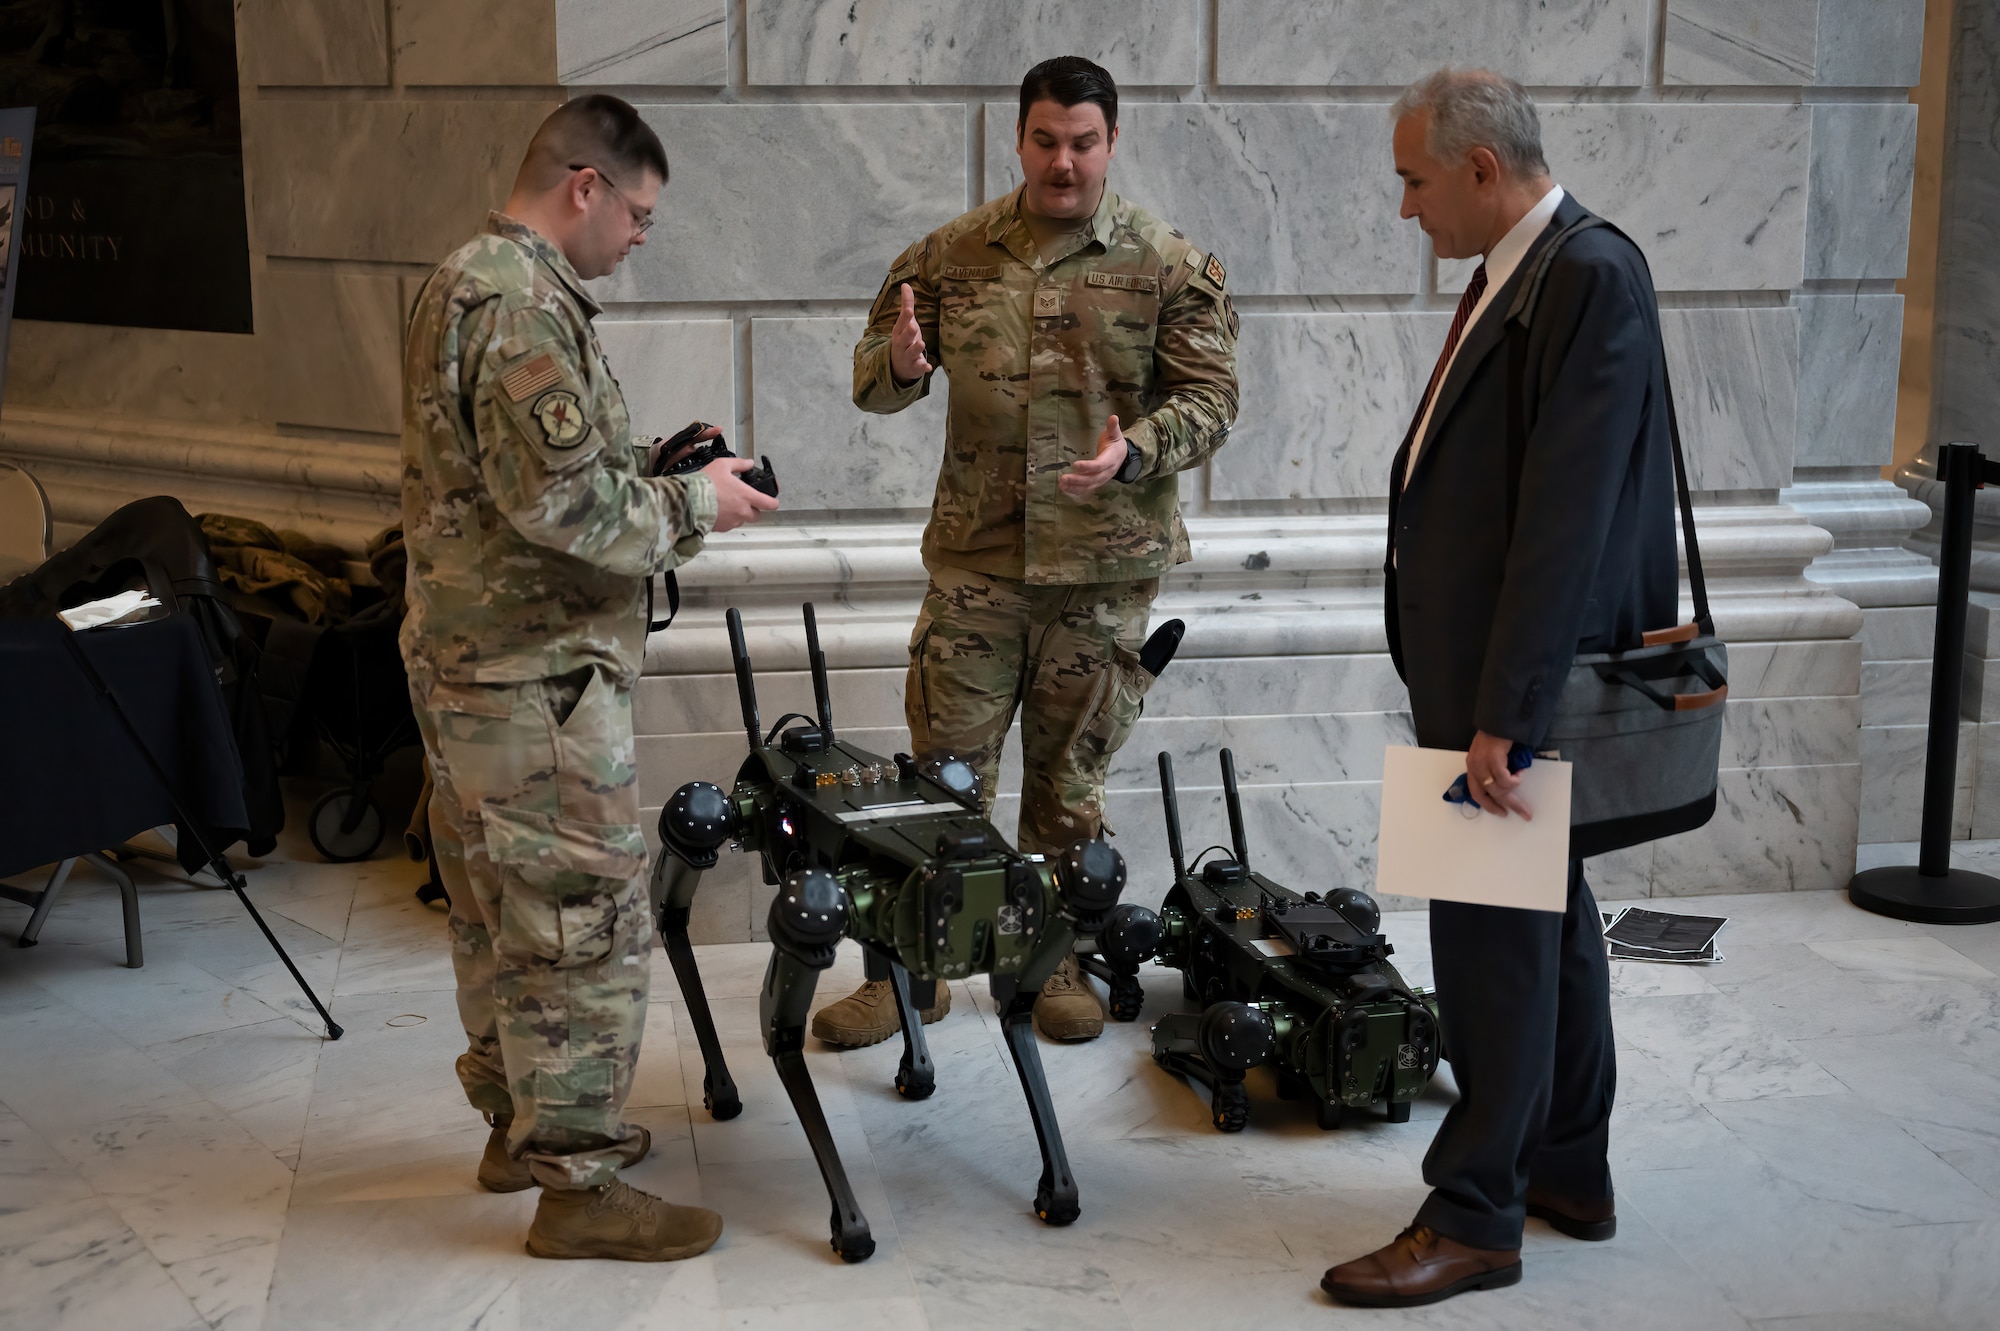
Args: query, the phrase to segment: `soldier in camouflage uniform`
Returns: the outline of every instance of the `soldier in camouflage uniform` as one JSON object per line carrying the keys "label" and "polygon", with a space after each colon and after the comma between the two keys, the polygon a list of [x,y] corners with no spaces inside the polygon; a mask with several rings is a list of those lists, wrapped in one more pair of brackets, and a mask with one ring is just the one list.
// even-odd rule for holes
{"label": "soldier in camouflage uniform", "polygon": [[705,538],[776,504],[735,478],[749,460],[724,460],[687,479],[652,478],[590,321],[598,311],[582,280],[607,274],[642,237],[668,167],[658,139],[622,100],[595,95],[567,103],[537,131],[505,210],[433,272],[413,308],[404,372],[403,509],[409,570],[401,643],[434,783],[430,827],[446,891],[459,1006],[470,1044],[457,1069],[470,1101],[493,1125],[478,1181],[493,1191],[544,1188],[527,1247],[538,1256],[666,1260],[705,1251],[722,1228],[713,1211],[672,1205],[617,1181],[617,1170],[647,1154],[649,1134],[622,1119],[644,1028],[651,940],[630,699],[641,668],[649,579],[695,555]]}
{"label": "soldier in camouflage uniform", "polygon": [[[944,457],[922,550],[931,579],[911,641],[905,708],[915,750],[946,746],[968,757],[980,773],[990,813],[1004,738],[1020,706],[1025,770],[1018,839],[1023,850],[1047,854],[1108,831],[1103,810],[1106,770],[1137,719],[1150,681],[1138,658],[1161,573],[1190,555],[1177,504],[1177,473],[1203,463],[1223,442],[1236,411],[1236,323],[1221,261],[1103,185],[1116,134],[1116,92],[1108,73],[1071,56],[1039,65],[1023,83],[1017,137],[1026,184],[936,230],[895,259],[855,353],[854,403],[868,412],[895,412],[928,394],[933,368],[943,368],[950,385]],[[1048,983],[1034,1013],[1037,1024],[1051,1038],[1089,1038],[1101,1032],[1103,1010],[1070,961]],[[834,1043],[868,1043],[895,1030],[894,1008],[879,980],[821,1013],[814,1030]]]}

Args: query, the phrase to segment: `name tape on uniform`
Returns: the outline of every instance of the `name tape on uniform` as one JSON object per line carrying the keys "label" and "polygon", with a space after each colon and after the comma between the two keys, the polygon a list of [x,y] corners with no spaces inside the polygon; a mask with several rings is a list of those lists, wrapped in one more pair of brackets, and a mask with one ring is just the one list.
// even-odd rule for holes
{"label": "name tape on uniform", "polygon": [[561,373],[550,353],[544,353],[508,371],[501,379],[501,385],[511,401],[519,402],[540,391],[561,382]]}
{"label": "name tape on uniform", "polygon": [[942,265],[940,272],[942,278],[962,280],[991,280],[999,277],[999,268],[995,265],[974,266],[962,265]]}

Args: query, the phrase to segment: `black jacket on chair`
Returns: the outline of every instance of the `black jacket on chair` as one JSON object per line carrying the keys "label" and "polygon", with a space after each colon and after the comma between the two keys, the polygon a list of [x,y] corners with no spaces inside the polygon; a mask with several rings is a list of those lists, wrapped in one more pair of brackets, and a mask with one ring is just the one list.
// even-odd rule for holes
{"label": "black jacket on chair", "polygon": [[1568,196],[1478,321],[1467,328],[1431,414],[1430,431],[1404,484],[1410,439],[1397,452],[1391,484],[1385,618],[1391,655],[1409,690],[1418,744],[1464,750],[1477,730],[1534,745],[1545,735],[1574,654],[1638,646],[1641,633],[1676,623],[1678,588],[1674,477],[1655,294],[1643,257],[1625,238],[1602,226],[1577,234],[1555,256],[1528,330],[1523,396],[1527,445],[1511,542],[1507,512],[1505,315],[1550,238],[1588,213]]}

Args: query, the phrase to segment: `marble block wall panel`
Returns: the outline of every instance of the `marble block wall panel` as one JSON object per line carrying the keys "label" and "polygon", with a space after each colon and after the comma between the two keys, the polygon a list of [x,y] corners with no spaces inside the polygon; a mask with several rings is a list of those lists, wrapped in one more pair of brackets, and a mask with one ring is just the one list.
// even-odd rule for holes
{"label": "marble block wall panel", "polygon": [[1822,86],[1855,86],[1912,87],[1919,82],[1926,0],[1820,0],[1814,82]]}
{"label": "marble block wall panel", "polygon": [[[245,140],[255,229],[268,255],[436,263],[479,231],[488,211],[504,204],[526,146],[555,101],[329,101],[261,101],[258,131]],[[424,179],[429,207],[411,207],[403,190],[386,184]],[[315,164],[311,171],[297,169],[303,161]]]}
{"label": "marble block wall panel", "polygon": [[1720,775],[1717,811],[1708,826],[1654,843],[1653,896],[1684,896],[1753,891],[1824,890],[1844,887],[1853,875],[1860,808],[1861,765],[1857,764],[1724,770]]}
{"label": "marble block wall panel", "polygon": [[[1646,254],[1656,287],[1661,291],[1784,290],[1799,286],[1803,277],[1810,121],[1805,107],[1780,105],[1598,104],[1541,107],[1545,153],[1554,179],[1586,206],[1624,230]],[[1438,290],[1462,292],[1474,265],[1461,261],[1439,264]]]}
{"label": "marble block wall panel", "polygon": [[1794,85],[1813,82],[1821,0],[1666,0],[1664,71],[1668,84],[1723,85]]}
{"label": "marble block wall panel", "polygon": [[1646,0],[1488,0],[1472,6],[1457,0],[1408,0],[1388,6],[1376,0],[1220,0],[1217,19],[1217,80],[1224,85],[1401,87],[1444,65],[1481,65],[1500,69],[1530,86],[1631,86],[1643,82],[1647,16]]}
{"label": "marble block wall panel", "polygon": [[1802,767],[1850,764],[1859,760],[1856,736],[1861,723],[1862,701],[1856,696],[1819,698],[1731,699],[1726,708],[1719,764],[1724,768]]}
{"label": "marble block wall panel", "polygon": [[1831,697],[1855,695],[1860,691],[1861,644],[1850,639],[1842,641],[1812,640],[1773,643],[1753,642],[1729,643],[1730,694],[1732,701],[1752,697]]}
{"label": "marble block wall panel", "polygon": [[600,301],[736,300],[873,297],[896,254],[966,208],[965,108],[955,105],[641,105],[640,112],[662,138],[674,168],[671,191],[647,240],[612,276],[590,284]]}
{"label": "marble block wall panel", "polygon": [[599,339],[626,400],[635,439],[671,435],[696,419],[718,424],[732,437],[736,415],[733,324],[727,320],[623,320],[600,317],[595,323]]}
{"label": "marble block wall panel", "polygon": [[[1121,135],[1109,179],[1111,189],[1180,229],[1196,246],[1216,252],[1227,266],[1229,290],[1239,295],[1415,292],[1418,284],[1417,231],[1398,221],[1399,187],[1389,156],[1390,126],[1382,106],[1362,104],[1154,103],[1120,105]],[[1021,184],[1014,138],[1016,104],[991,102],[985,106],[985,198],[991,199]]]}
{"label": "marble block wall panel", "polygon": [[1969,741],[1961,739],[1961,754],[1969,744],[1975,770],[1969,826],[1962,832],[1954,830],[1954,837],[1963,836],[1982,840],[2000,837],[2000,724],[1980,723],[1975,727],[1976,733]]}
{"label": "marble block wall panel", "polygon": [[604,85],[721,86],[728,73],[726,15],[723,0],[555,0],[558,79],[564,86]]}
{"label": "marble block wall panel", "polygon": [[1791,482],[1797,428],[1799,356],[1798,314],[1790,308],[1759,307],[1734,309],[1668,309],[1661,312],[1662,333],[1672,373],[1691,488],[1696,490],[1775,489]]}
{"label": "marble block wall panel", "polygon": [[231,424],[268,419],[261,337],[243,335],[17,320],[7,350],[6,405],[134,414],[152,418]]}
{"label": "marble block wall panel", "polygon": [[274,267],[266,273],[263,288],[267,335],[260,339],[265,351],[265,372],[271,414],[278,423],[394,434],[400,430],[401,350],[406,283],[395,276],[348,272],[317,264],[309,268]]}
{"label": "marble block wall panel", "polygon": [[239,34],[242,44],[242,63],[250,83],[266,86],[382,86],[389,82],[389,57],[384,0],[243,0],[239,10]]}
{"label": "marble block wall panel", "polygon": [[1930,442],[1976,440],[1992,444],[2000,417],[2000,337],[1995,336],[1995,311],[2000,309],[2000,205],[2000,99],[2000,6],[1989,0],[1965,0],[1956,7],[1951,93],[1948,107],[1938,259]]}
{"label": "marble block wall panel", "polygon": [[[1916,841],[1920,836],[1929,733],[1928,725],[1865,726],[1859,738],[1864,778],[1858,834],[1860,844]],[[1994,831],[1973,831],[1981,787],[1996,787],[1982,747],[1982,732],[2000,728],[1968,721],[1961,723],[1954,784],[1953,838],[2000,835]]]}
{"label": "marble block wall panel", "polygon": [[[1862,704],[1861,725],[1868,726],[1927,724],[1933,671],[1931,659],[1865,660],[1862,667]],[[1966,710],[1976,714],[1976,702]]]}
{"label": "marble block wall panel", "polygon": [[1100,63],[1120,85],[1192,85],[1198,77],[1196,36],[1201,20],[1195,0],[1083,0],[994,3],[990,0],[744,0],[749,82],[754,85],[1017,85],[1032,66],[1057,54],[1076,54]]}
{"label": "marble block wall panel", "polygon": [[392,0],[396,67],[402,83],[414,86],[547,86],[556,83],[557,19],[555,0]]}
{"label": "marble block wall panel", "polygon": [[1889,463],[1892,454],[1903,321],[1903,296],[1893,294],[1872,295],[1794,295],[1792,304],[1799,317],[1799,356],[1796,461],[1799,466],[1874,466]]}
{"label": "marble block wall panel", "polygon": [[1407,313],[1243,315],[1238,351],[1241,410],[1222,461],[1211,470],[1209,496],[1220,500],[1378,497],[1387,493],[1389,467],[1450,326],[1449,313]]}
{"label": "marble block wall panel", "polygon": [[1921,659],[1928,664],[1934,655],[1936,618],[1934,606],[1928,605],[1869,608],[1864,611],[1864,626],[1861,637],[1864,662],[1884,662]]}
{"label": "marble block wall panel", "polygon": [[770,454],[794,510],[894,509],[929,511],[944,441],[946,384],[936,379],[931,394],[893,416],[865,413],[851,404],[853,347],[866,326],[865,318],[755,318],[751,325],[754,443],[758,453]]}
{"label": "marble block wall panel", "polygon": [[1822,105],[1812,107],[1812,143],[1805,276],[1812,279],[1900,279],[1906,271],[1915,158],[1917,107],[1904,104]]}

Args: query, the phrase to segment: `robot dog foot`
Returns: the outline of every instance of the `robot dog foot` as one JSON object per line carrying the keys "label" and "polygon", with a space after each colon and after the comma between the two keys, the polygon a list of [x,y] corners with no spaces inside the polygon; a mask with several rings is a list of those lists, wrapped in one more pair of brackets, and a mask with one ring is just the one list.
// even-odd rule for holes
{"label": "robot dog foot", "polygon": [[1035,1214],[1048,1225],[1059,1227],[1073,1223],[1080,1215],[1080,1205],[1074,1182],[1066,1179],[1062,1187],[1055,1186],[1045,1177],[1038,1187],[1035,1202]]}

